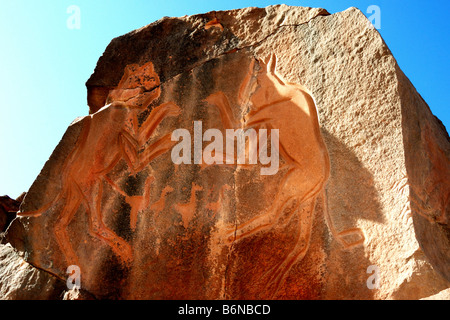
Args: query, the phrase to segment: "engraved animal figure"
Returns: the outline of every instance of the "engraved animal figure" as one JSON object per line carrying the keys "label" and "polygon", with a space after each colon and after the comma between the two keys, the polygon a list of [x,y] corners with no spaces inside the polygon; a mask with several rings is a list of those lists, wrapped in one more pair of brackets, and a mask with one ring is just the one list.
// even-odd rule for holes
{"label": "engraved animal figure", "polygon": [[[103,193],[103,182],[105,181],[126,197],[126,201],[134,203],[136,199],[125,194],[107,175],[122,159],[126,161],[131,174],[136,174],[155,158],[169,150],[174,145],[168,134],[149,144],[147,142],[153,134],[158,126],[165,118],[178,116],[180,112],[179,108],[173,103],[165,103],[153,108],[145,121],[139,127],[137,119],[138,115],[153,101],[159,96],[159,79],[150,62],[141,67],[134,65],[128,66],[121,81],[116,89],[112,91],[108,99],[113,102],[105,106],[95,113],[83,119],[83,126],[77,142],[73,149],[66,159],[62,171],[62,181],[61,190],[54,200],[36,211],[30,212],[20,212],[24,216],[33,216],[40,215],[60,199],[64,199],[64,206],[55,222],[55,238],[65,256],[68,263],[78,264],[78,260],[68,237],[67,228],[80,206],[84,205],[89,221],[89,230],[91,234],[105,242],[124,263],[130,262],[132,258],[132,250],[129,244],[106,226],[103,221],[101,204]],[[144,202],[148,202],[147,189],[143,196]],[[153,179],[149,177],[146,182],[146,190]],[[135,224],[135,218],[132,211],[131,224]]]}
{"label": "engraved animal figure", "polygon": [[[304,257],[309,247],[315,205],[317,197],[324,188],[330,173],[329,157],[326,146],[321,136],[317,112],[313,98],[307,89],[300,85],[286,82],[276,75],[276,58],[273,54],[268,62],[258,61],[261,68],[254,76],[254,62],[250,67],[250,71],[241,87],[238,99],[241,104],[246,104],[250,105],[250,110],[244,117],[243,122],[236,121],[226,95],[221,92],[214,93],[205,100],[213,105],[217,106],[224,124],[228,128],[235,128],[241,125],[244,130],[251,128],[257,129],[264,126],[268,129],[279,129],[279,153],[285,161],[286,172],[271,206],[262,212],[256,217],[230,228],[226,236],[225,242],[230,244],[255,234],[260,231],[275,227],[280,222],[282,217],[289,221],[293,216],[297,216],[298,230],[297,239],[293,248],[284,259],[267,272],[267,284],[261,296],[273,297],[281,286],[292,266]],[[332,229],[336,237],[341,238],[339,234]],[[256,80],[256,90],[253,84],[251,80]],[[272,152],[276,151],[276,146],[271,146]],[[284,210],[288,208],[293,210]]]}

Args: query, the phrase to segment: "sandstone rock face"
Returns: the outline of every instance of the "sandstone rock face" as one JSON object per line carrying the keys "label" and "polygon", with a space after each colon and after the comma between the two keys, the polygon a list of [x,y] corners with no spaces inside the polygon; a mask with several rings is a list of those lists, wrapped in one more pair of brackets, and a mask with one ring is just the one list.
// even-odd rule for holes
{"label": "sandstone rock face", "polygon": [[82,292],[66,291],[66,300],[87,297],[118,299],[417,299],[432,296],[449,287],[448,177],[450,143],[446,132],[402,72],[380,36],[360,11],[353,8],[330,16],[324,9],[279,6],[210,13],[182,18],[166,18],[111,41],[87,84],[90,116],[75,119],[25,197],[18,217],[9,228],[6,239],[29,263],[65,281],[68,265],[80,267]]}

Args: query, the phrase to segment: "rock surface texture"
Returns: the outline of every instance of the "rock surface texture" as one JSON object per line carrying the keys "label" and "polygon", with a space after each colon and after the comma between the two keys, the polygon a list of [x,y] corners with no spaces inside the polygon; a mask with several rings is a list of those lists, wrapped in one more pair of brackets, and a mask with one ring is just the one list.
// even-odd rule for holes
{"label": "rock surface texture", "polygon": [[16,199],[12,199],[8,196],[7,195],[3,196],[0,196],[0,233],[3,233],[7,228],[11,222],[16,216],[16,214],[19,210],[19,208],[20,204],[23,199],[23,194]]}
{"label": "rock surface texture", "polygon": [[[166,18],[112,40],[87,83],[90,115],[74,120],[26,195],[18,215],[7,231],[0,268],[2,276],[10,268],[23,268],[20,275],[13,277],[1,276],[0,298],[30,298],[23,286],[42,287],[32,298],[107,299],[417,299],[441,296],[450,285],[450,242],[449,217],[450,145],[447,133],[401,70],[380,35],[362,13],[354,8],[330,15],[325,10],[281,5],[210,13],[179,18]],[[225,148],[227,132],[258,132],[257,146],[249,133],[242,159],[239,150]],[[63,291],[69,265],[80,267],[82,291]],[[268,155],[279,155],[279,163],[267,162]],[[39,272],[39,280],[30,276]],[[181,141],[190,148],[180,148]]]}

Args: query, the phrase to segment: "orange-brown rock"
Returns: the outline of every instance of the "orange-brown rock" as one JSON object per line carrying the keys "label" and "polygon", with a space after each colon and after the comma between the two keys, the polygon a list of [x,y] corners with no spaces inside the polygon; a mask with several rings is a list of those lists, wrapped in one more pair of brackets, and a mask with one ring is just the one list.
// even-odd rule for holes
{"label": "orange-brown rock", "polygon": [[19,211],[19,207],[24,195],[23,194],[20,196],[15,200],[6,195],[4,196],[0,196],[0,233],[4,232],[9,225],[11,221],[15,218],[17,211]]}
{"label": "orange-brown rock", "polygon": [[[67,299],[99,298],[118,299],[417,299],[435,296],[449,287],[448,186],[450,144],[447,133],[403,73],[377,31],[355,7],[330,16],[324,9],[281,6],[216,12],[180,18],[165,18],[111,41],[87,84],[90,115],[74,120],[25,197],[18,218],[13,221],[5,238],[29,263],[65,282],[69,265],[80,267],[82,291],[69,290],[63,295]],[[240,147],[227,147],[233,137],[240,129],[247,134]]]}

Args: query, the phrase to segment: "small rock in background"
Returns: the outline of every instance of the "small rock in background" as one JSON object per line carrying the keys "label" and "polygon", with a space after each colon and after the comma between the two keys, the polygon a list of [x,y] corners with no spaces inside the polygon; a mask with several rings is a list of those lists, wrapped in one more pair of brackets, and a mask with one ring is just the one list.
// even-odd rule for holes
{"label": "small rock in background", "polygon": [[4,196],[0,196],[0,233],[4,232],[7,228],[11,222],[16,216],[16,214],[19,210],[20,205],[24,198],[26,194],[25,191],[15,200],[6,195]]}

